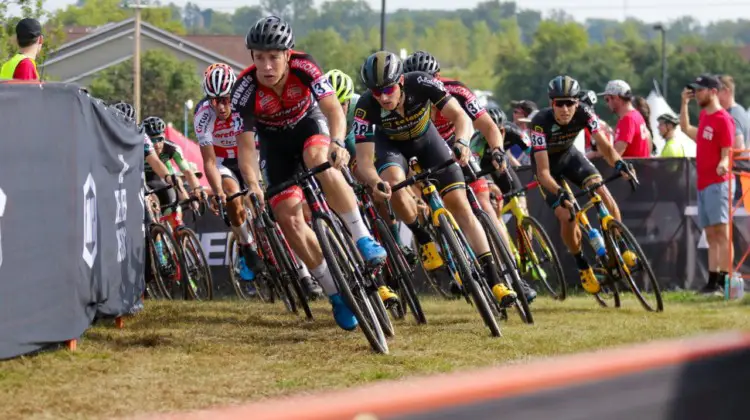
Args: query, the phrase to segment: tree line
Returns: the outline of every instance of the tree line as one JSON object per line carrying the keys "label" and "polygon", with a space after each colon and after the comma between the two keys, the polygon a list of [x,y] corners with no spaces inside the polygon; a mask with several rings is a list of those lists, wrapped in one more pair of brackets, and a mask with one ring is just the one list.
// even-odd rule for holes
{"label": "tree line", "polygon": [[[558,74],[569,74],[579,80],[584,88],[601,91],[609,79],[625,79],[637,94],[645,96],[652,90],[654,80],[661,80],[661,39],[651,24],[633,19],[622,22],[591,18],[582,24],[574,21],[570,15],[558,10],[545,20],[538,11],[519,9],[515,3],[490,0],[479,4],[474,8],[451,11],[429,10],[399,10],[387,16],[387,49],[394,51],[423,49],[435,55],[441,63],[443,75],[461,80],[472,88],[492,91],[500,104],[516,99],[531,99],[544,106],[547,81]],[[244,35],[252,23],[266,14],[277,14],[292,22],[297,36],[297,48],[312,54],[325,70],[338,68],[355,77],[364,58],[380,46],[379,13],[362,0],[328,0],[315,9],[311,0],[262,0],[260,6],[237,8],[233,14],[198,7],[190,2],[183,8],[170,4],[144,10],[144,20],[180,35],[192,33],[231,33]],[[722,21],[702,26],[692,18],[686,17],[666,23],[669,77],[667,101],[674,109],[678,108],[680,91],[687,82],[702,72],[729,73],[736,79],[738,101],[746,106],[750,104],[750,65],[738,52],[738,46],[750,40],[750,20]],[[48,26],[59,28],[66,26],[95,26],[124,19],[132,15],[132,9],[122,7],[121,0],[79,0],[78,4],[50,14]],[[130,84],[116,81],[128,75],[129,63],[122,63],[119,68],[102,73],[94,84],[95,90],[107,95],[130,95],[127,91]],[[154,103],[144,100],[144,112],[166,112],[173,121],[183,121],[181,103],[172,104]],[[161,98],[189,98],[197,93],[185,83],[172,83],[162,87],[168,91]],[[158,80],[188,80],[188,75],[176,65],[154,70],[161,72]],[[32,10],[42,14],[43,0],[20,0]],[[0,48],[9,44],[8,36],[12,31],[11,20],[0,35]],[[599,111],[605,118],[611,117],[601,104]],[[175,74],[162,74],[166,69],[175,69]],[[148,60],[144,60],[144,72],[148,71]],[[0,19],[4,11],[0,2]]]}

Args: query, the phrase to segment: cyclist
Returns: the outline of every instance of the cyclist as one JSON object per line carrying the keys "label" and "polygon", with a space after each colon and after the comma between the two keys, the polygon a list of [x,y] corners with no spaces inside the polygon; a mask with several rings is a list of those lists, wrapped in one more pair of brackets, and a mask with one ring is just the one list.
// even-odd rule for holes
{"label": "cyclist", "polygon": [[[507,155],[511,164],[507,169],[505,175],[495,170],[486,180],[487,189],[475,189],[478,199],[490,201],[489,191],[493,191],[498,199],[497,207],[493,208],[491,204],[488,206],[493,210],[486,210],[491,214],[495,213],[499,231],[508,242],[507,231],[502,225],[502,194],[523,188],[518,176],[512,168],[520,165],[509,155]],[[498,108],[489,108],[486,112],[499,129],[504,140],[504,149],[509,151],[511,147],[517,147],[525,153],[530,151],[531,146],[528,134],[516,124],[508,121],[504,112]],[[477,171],[489,169],[493,163],[491,147],[481,132],[476,132],[469,143],[473,155],[478,162]],[[533,301],[537,295],[536,291],[527,284],[522,277],[521,282],[528,302]],[[525,197],[519,197],[520,205],[526,207]],[[477,190],[482,191],[481,195]],[[482,203],[483,207],[487,204]]]}
{"label": "cyclist", "polygon": [[[175,172],[171,164],[173,160],[185,176],[192,190],[192,194],[206,201],[205,193],[202,189],[197,178],[189,169],[188,161],[183,157],[181,148],[177,145],[166,140],[165,135],[166,125],[160,117],[151,116],[143,120],[141,125],[147,135],[153,143],[154,149],[160,161],[164,163],[170,175]],[[175,200],[175,188],[179,197],[182,201],[188,196],[181,184],[177,183],[173,189],[163,190],[157,193],[160,204],[165,205]],[[157,176],[150,165],[146,165],[144,169],[146,182],[149,188],[156,189],[166,185],[162,179]],[[175,214],[171,209],[165,210],[164,215],[169,217],[174,225],[181,217],[181,207],[177,206]]]}
{"label": "cyclist", "polygon": [[[566,75],[560,75],[551,80],[548,85],[548,95],[551,107],[541,110],[535,115],[530,124],[531,129],[530,134],[533,152],[532,163],[541,186],[540,190],[560,222],[562,239],[574,257],[580,273],[582,286],[588,292],[596,295],[600,290],[600,285],[581,250],[581,233],[576,221],[570,221],[569,209],[572,205],[573,198],[568,190],[560,186],[563,178],[582,188],[602,180],[601,176],[592,163],[574,146],[574,141],[582,129],[589,129],[605,160],[619,172],[633,173],[632,165],[626,163],[607,140],[601,128],[598,117],[590,107],[579,103],[580,87],[576,80]],[[601,185],[597,190],[613,217],[620,221],[620,213],[616,203],[606,187]]]}
{"label": "cyclist", "polygon": [[[144,157],[145,163],[162,179],[171,182],[168,176],[169,175],[169,171],[164,163],[159,158],[154,149],[153,144],[149,136],[143,133],[144,141]],[[112,105],[113,108],[121,113],[132,122],[135,123],[135,110],[133,106],[123,101],[120,101]]]}
{"label": "cyclist", "polygon": [[[328,79],[312,57],[306,53],[294,50],[294,35],[290,25],[277,16],[262,17],[249,31],[245,41],[255,64],[249,67],[239,76],[231,93],[233,112],[239,113],[244,124],[244,132],[238,135],[240,166],[249,161],[253,166],[252,170],[243,170],[243,176],[250,189],[260,196],[258,160],[256,156],[255,134],[257,130],[261,155],[264,159],[269,188],[292,178],[302,164],[309,168],[328,162],[334,167],[317,176],[330,205],[342,218],[367,264],[373,266],[381,265],[387,256],[384,248],[373,239],[362,219],[354,194],[339,169],[349,161],[349,155],[343,143],[346,133],[346,118]],[[356,319],[339,294],[314,232],[305,221],[302,210],[304,197],[300,186],[293,186],[269,199],[271,207],[291,247],[310,269],[329,297],[337,324],[343,329],[352,330],[358,325]]]}
{"label": "cyclist", "polygon": [[[602,154],[597,149],[596,143],[592,141],[592,136],[590,130],[584,128],[586,158],[591,159],[602,157]],[[580,102],[588,106],[593,110],[598,100],[596,92],[589,90],[581,90],[579,97]],[[602,130],[610,144],[612,143],[613,132],[611,127],[603,120],[599,120],[600,130]]]}
{"label": "cyclist", "polygon": [[[361,69],[361,79],[369,90],[362,95],[356,106],[354,124],[355,128],[358,168],[360,175],[372,189],[374,198],[379,201],[392,197],[390,186],[404,180],[408,167],[407,159],[416,156],[423,167],[434,167],[452,158],[451,151],[430,119],[431,105],[435,105],[455,126],[455,144],[461,151],[461,163],[465,166],[471,156],[467,140],[472,134],[471,120],[439,80],[423,72],[403,73],[403,63],[394,53],[380,51],[368,56]],[[463,175],[459,166],[454,164],[436,176],[439,190],[447,208],[453,215],[479,259],[495,297],[503,307],[511,306],[517,296],[500,281],[486,236],[468,203]],[[444,264],[426,228],[418,224],[417,204],[406,189],[400,189],[393,197],[393,208],[397,215],[412,231],[419,244],[425,270],[434,270]],[[377,127],[372,138],[365,135]],[[379,190],[377,185],[385,186],[385,193]]]}
{"label": "cyclist", "polygon": [[[229,95],[237,77],[230,65],[222,63],[211,64],[205,71],[202,86],[206,98],[196,106],[194,118],[194,129],[199,143],[207,180],[213,192],[214,201],[225,203],[227,195],[234,195],[242,189],[242,178],[239,166],[236,136],[242,132],[242,121],[237,113],[232,113]],[[242,198],[237,198],[228,203],[226,207],[230,226],[240,246],[240,277],[247,282],[254,280],[256,272],[260,272],[264,267],[253,245],[251,222],[247,216]],[[248,283],[248,293],[254,294],[253,286]]]}

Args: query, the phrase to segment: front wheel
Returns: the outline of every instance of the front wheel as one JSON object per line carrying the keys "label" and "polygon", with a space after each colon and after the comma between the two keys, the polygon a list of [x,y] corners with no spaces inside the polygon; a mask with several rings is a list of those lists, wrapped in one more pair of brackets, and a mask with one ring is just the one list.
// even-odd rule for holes
{"label": "front wheel", "polygon": [[565,300],[567,293],[567,287],[563,270],[557,253],[548,235],[538,220],[531,216],[525,216],[516,227],[516,246],[521,257],[520,268],[526,275],[527,280],[539,281],[543,283],[550,296],[557,300]]}
{"label": "front wheel", "polygon": [[164,225],[160,223],[153,223],[149,228],[149,236],[153,246],[153,256],[158,274],[155,274],[155,279],[163,297],[168,300],[172,300],[180,297],[185,298],[187,293],[185,285],[188,278],[185,261],[180,248],[172,236],[170,230]]}
{"label": "front wheel", "polygon": [[348,255],[358,250],[350,250],[348,254],[345,249],[345,241],[339,239],[341,235],[334,232],[331,221],[320,217],[314,220],[313,227],[323,252],[324,257],[339,291],[345,303],[353,313],[358,322],[359,326],[373,350],[378,353],[387,354],[389,350],[385,335],[367,295],[360,270],[355,269],[356,258],[350,259]]}
{"label": "front wheel", "polygon": [[180,244],[185,258],[185,265],[187,269],[186,287],[190,298],[196,300],[211,300],[213,297],[213,284],[211,272],[202,247],[195,233],[190,228],[183,228],[176,232],[176,237]]}

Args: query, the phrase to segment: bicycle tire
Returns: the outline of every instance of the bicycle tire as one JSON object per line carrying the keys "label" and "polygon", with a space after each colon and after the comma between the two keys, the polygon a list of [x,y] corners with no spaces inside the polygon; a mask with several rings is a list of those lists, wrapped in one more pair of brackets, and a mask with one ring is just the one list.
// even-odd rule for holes
{"label": "bicycle tire", "polygon": [[[145,270],[146,274],[151,274],[151,276],[146,276],[145,281],[146,291],[147,295],[150,299],[161,300],[165,299],[162,285],[160,285],[163,281],[161,278],[161,274],[158,268],[155,257],[157,257],[153,239],[150,234],[146,236],[146,242],[145,244],[147,249],[146,256],[146,266],[150,270]],[[156,279],[157,275],[160,279]]]}
{"label": "bicycle tire", "polygon": [[284,287],[290,299],[295,300],[289,287],[289,282],[297,297],[297,302],[302,308],[305,315],[308,320],[312,320],[313,316],[308,301],[300,283],[298,273],[292,263],[286,248],[283,244],[285,240],[282,233],[275,223],[269,224],[271,218],[266,218],[266,237],[269,241],[272,251],[282,273],[281,280],[285,283]]}
{"label": "bicycle tire", "polygon": [[382,301],[377,291],[378,290],[372,290],[367,293],[370,303],[373,308],[376,316],[386,337],[391,338],[395,336],[395,328],[390,320],[389,313]]}
{"label": "bicycle tire", "polygon": [[[177,272],[176,278],[168,280],[168,284],[162,276],[160,276],[161,281],[160,285],[165,298],[169,300],[173,300],[177,297],[175,291],[180,293],[182,298],[186,299],[187,295],[186,280],[187,270],[180,247],[175,240],[170,230],[164,225],[160,223],[153,223],[149,228],[149,234],[155,239],[159,234],[164,245],[166,245],[166,250],[173,263]],[[179,289],[175,290],[175,283],[179,283]]]}
{"label": "bicycle tire", "polygon": [[[188,281],[186,285],[188,292],[190,298],[194,300],[212,300],[213,296],[213,282],[210,268],[206,259],[204,251],[194,231],[189,228],[183,228],[178,231],[175,236],[177,237],[182,248],[183,254],[186,258],[186,267],[187,265],[187,257],[189,253],[193,259],[196,266],[196,270],[200,272],[200,277],[206,292],[205,296],[200,296]],[[188,269],[187,274],[190,275],[190,270]]]}
{"label": "bicycle tire", "polygon": [[475,306],[479,312],[485,324],[490,330],[492,336],[499,337],[502,335],[498,324],[493,314],[488,301],[480,289],[480,285],[476,281],[472,275],[472,272],[464,250],[459,247],[459,243],[455,233],[445,214],[439,214],[438,219],[438,228],[441,235],[444,239],[452,256],[462,279],[463,287],[466,288],[472,297]]}
{"label": "bicycle tire", "polygon": [[505,243],[502,239],[495,225],[487,213],[480,210],[476,214],[487,236],[489,243],[494,250],[493,254],[496,259],[496,263],[500,262],[503,266],[497,265],[498,270],[504,270],[502,276],[505,281],[506,285],[516,292],[517,296],[515,305],[523,323],[534,324],[533,315],[521,284],[521,280],[517,268]]}
{"label": "bicycle tire", "polygon": [[407,268],[405,258],[401,250],[397,245],[389,228],[382,219],[377,218],[375,222],[375,228],[382,243],[386,250],[390,262],[389,267],[396,276],[400,289],[401,294],[406,299],[406,303],[418,324],[424,324],[427,322],[417,294],[413,284],[413,272]]}
{"label": "bicycle tire", "polygon": [[649,277],[648,281],[655,296],[656,302],[656,309],[649,303],[633,277],[629,267],[626,268],[626,264],[621,255],[615,257],[621,276],[627,279],[630,288],[645,309],[650,312],[663,312],[664,306],[660,288],[651,266],[635,237],[623,223],[615,219],[611,219],[608,224],[605,234],[611,242],[612,249],[614,249],[615,240],[612,234],[612,229],[618,230],[626,242],[630,251],[635,252],[638,262],[643,268],[644,273]]}
{"label": "bicycle tire", "polygon": [[[593,248],[588,240],[582,239],[582,249],[585,255],[592,256],[595,262],[592,266],[594,273],[599,275],[597,278],[600,284],[600,292],[594,294],[594,298],[601,306],[606,308],[612,306],[616,308],[621,308],[621,300],[618,285],[618,281],[609,270],[609,255],[611,255],[611,250],[607,243],[608,252],[603,259],[598,258]],[[603,278],[607,281],[599,280]],[[589,257],[589,262],[592,260]]]}
{"label": "bicycle tire", "polygon": [[[548,259],[549,257],[554,272],[559,280],[559,291],[550,285],[546,277],[542,281],[547,290],[554,299],[562,301],[566,299],[567,295],[567,285],[563,269],[559,257],[553,244],[549,236],[546,231],[538,220],[532,216],[525,216],[517,227],[516,237],[517,243],[517,248],[519,248],[522,235],[525,237],[528,230],[532,230],[532,237],[536,231],[539,235],[537,238],[541,246],[549,252]],[[529,244],[533,252],[533,244]],[[525,249],[528,245],[524,244]],[[519,229],[523,229],[522,233]],[[535,265],[535,269],[539,267]]]}
{"label": "bicycle tire", "polygon": [[[323,217],[316,217],[313,222],[313,229],[321,246],[322,252],[340,294],[349,308],[354,314],[362,331],[371,347],[376,353],[388,354],[389,350],[385,335],[375,313],[367,298],[361,279],[356,279],[352,264],[343,248],[345,246],[334,231],[333,222]],[[359,300],[365,304],[364,312],[358,303],[355,295],[359,295]],[[352,290],[349,286],[350,277],[355,284],[356,290]],[[347,277],[344,272],[348,273]]]}

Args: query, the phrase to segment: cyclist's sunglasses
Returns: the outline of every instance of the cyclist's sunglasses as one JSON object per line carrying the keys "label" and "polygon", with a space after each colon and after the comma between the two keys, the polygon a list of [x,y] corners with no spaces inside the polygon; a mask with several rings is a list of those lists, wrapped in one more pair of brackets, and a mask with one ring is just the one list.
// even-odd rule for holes
{"label": "cyclist's sunglasses", "polygon": [[374,96],[380,96],[384,94],[389,95],[393,94],[396,88],[396,84],[382,88],[378,89],[379,88],[372,88],[370,89]]}
{"label": "cyclist's sunglasses", "polygon": [[159,136],[151,137],[152,144],[153,143],[159,143],[165,141],[165,136],[161,135]]}
{"label": "cyclist's sunglasses", "polygon": [[216,106],[220,104],[227,105],[231,104],[230,103],[230,98],[228,97],[220,97],[218,98],[211,98],[211,102],[213,106]]}
{"label": "cyclist's sunglasses", "polygon": [[564,107],[569,108],[574,106],[577,105],[578,101],[574,99],[559,99],[553,101],[553,105],[560,108]]}

